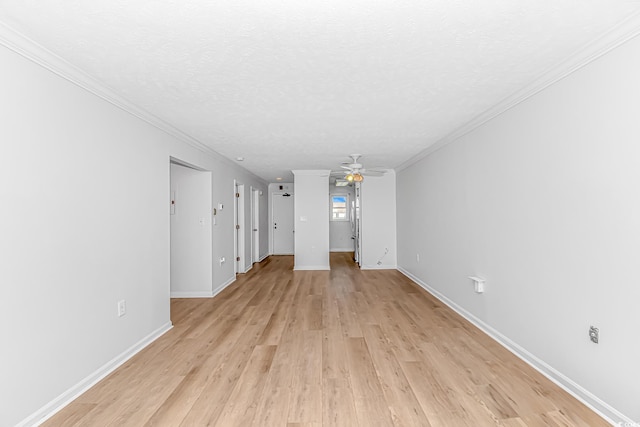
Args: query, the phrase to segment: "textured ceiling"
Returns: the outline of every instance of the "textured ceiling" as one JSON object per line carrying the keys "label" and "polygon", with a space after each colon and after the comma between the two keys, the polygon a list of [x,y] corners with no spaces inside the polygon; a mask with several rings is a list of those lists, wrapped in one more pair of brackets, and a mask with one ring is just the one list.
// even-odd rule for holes
{"label": "textured ceiling", "polygon": [[639,1],[597,0],[495,0],[489,1],[413,0],[346,0],[223,0],[219,1],[121,0],[47,2],[31,0],[1,0],[0,21],[89,74],[126,99],[229,158],[244,157],[242,165],[269,182],[280,176],[291,180],[291,169],[334,169],[352,153],[362,153],[365,166],[397,167],[530,83],[639,10]]}

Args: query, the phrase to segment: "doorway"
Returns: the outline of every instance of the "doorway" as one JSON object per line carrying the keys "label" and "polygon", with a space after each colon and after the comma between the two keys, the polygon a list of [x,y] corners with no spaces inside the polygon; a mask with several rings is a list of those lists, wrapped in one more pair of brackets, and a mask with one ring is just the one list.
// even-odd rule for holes
{"label": "doorway", "polygon": [[212,219],[210,214],[212,203],[212,185],[211,172],[202,170],[171,158],[170,166],[170,297],[211,297],[213,284],[212,237]]}
{"label": "doorway", "polygon": [[246,273],[245,260],[245,233],[244,231],[246,222],[245,221],[244,185],[234,182],[235,194],[235,230],[236,234],[235,243],[236,249],[235,253],[236,257],[235,264],[235,273]]}
{"label": "doorway", "polygon": [[294,255],[294,207],[293,196],[288,193],[273,193],[272,202],[272,229],[273,255]]}

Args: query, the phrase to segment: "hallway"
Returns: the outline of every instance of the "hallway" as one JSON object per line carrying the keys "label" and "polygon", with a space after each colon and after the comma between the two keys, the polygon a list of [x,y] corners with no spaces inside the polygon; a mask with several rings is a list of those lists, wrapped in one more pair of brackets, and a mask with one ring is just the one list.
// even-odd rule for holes
{"label": "hallway", "polygon": [[49,420],[44,426],[202,426],[206,425],[225,426],[489,426],[608,425],[599,417],[398,272],[393,270],[361,271],[355,267],[348,253],[331,253],[331,271],[292,271],[293,256],[270,256],[213,299],[174,299],[171,306],[174,328]]}

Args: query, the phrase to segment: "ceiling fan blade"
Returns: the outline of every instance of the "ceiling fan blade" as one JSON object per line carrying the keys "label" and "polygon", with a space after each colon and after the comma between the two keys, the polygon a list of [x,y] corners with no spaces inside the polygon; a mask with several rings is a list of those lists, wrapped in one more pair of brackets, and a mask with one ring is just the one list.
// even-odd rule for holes
{"label": "ceiling fan blade", "polygon": [[332,170],[330,174],[334,176],[342,175],[346,175],[348,172],[349,171],[338,170],[334,170],[333,172]]}
{"label": "ceiling fan blade", "polygon": [[[359,153],[350,155],[352,162],[342,162],[340,167],[344,169],[343,173],[345,176],[350,175],[357,175],[382,176],[387,173],[386,169],[382,167],[370,168],[364,168],[362,164],[358,160],[362,157]],[[339,175],[339,171],[332,171],[332,175],[336,176]]]}

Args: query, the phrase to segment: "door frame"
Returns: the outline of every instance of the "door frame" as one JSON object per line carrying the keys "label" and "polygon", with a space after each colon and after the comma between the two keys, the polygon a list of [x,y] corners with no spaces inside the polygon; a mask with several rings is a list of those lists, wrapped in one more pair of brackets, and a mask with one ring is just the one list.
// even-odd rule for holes
{"label": "door frame", "polygon": [[354,218],[355,222],[354,227],[354,259],[357,265],[360,267],[362,266],[362,232],[361,228],[362,218],[362,210],[361,187],[360,182],[355,182],[354,213]]}
{"label": "door frame", "polygon": [[234,265],[235,273],[245,273],[246,269],[244,261],[245,253],[245,228],[246,224],[244,192],[244,185],[234,180],[234,230],[235,234],[234,247]]}
{"label": "door frame", "polygon": [[260,239],[259,235],[260,231],[259,221],[260,215],[259,216],[260,204],[260,190],[252,187],[251,188],[251,244],[252,264],[260,261]]}
{"label": "door frame", "polygon": [[[169,298],[179,297],[183,298],[192,297],[211,297],[213,285],[213,256],[205,258],[205,269],[211,272],[208,279],[209,283],[201,290],[184,292],[175,290],[171,272],[176,267],[175,252],[176,248],[172,238],[172,233],[174,230],[172,223],[172,217],[174,214],[174,209],[180,209],[180,197],[184,197],[184,192],[180,191],[176,195],[173,190],[174,182],[174,178],[171,173],[171,166],[174,165],[192,170],[199,173],[208,183],[208,188],[197,197],[204,200],[208,211],[201,214],[205,215],[200,219],[205,221],[205,226],[210,230],[207,240],[208,249],[212,255],[214,250],[213,245],[213,226],[212,215],[213,197],[212,193],[213,185],[213,174],[211,170],[203,168],[174,157],[169,155],[168,169],[169,181],[169,226],[168,230],[169,248]],[[173,205],[177,200],[177,206]]]}

